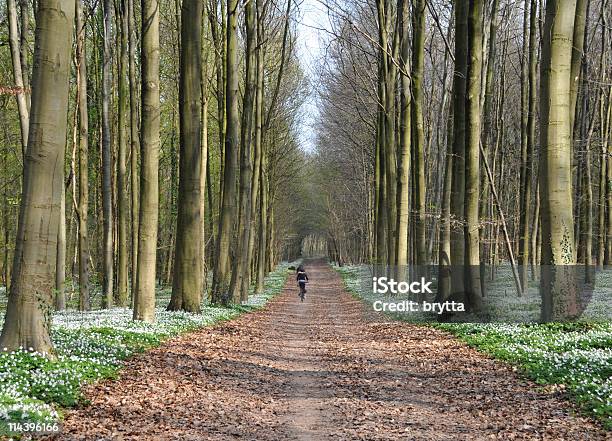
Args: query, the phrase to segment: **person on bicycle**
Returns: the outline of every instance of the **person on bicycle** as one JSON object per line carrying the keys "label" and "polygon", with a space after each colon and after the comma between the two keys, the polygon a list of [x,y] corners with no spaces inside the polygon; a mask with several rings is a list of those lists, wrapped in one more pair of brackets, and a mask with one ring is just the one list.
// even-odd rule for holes
{"label": "person on bicycle", "polygon": [[297,270],[297,272],[296,279],[300,289],[300,294],[305,293],[306,293],[306,284],[308,281],[308,277],[302,265],[300,265]]}

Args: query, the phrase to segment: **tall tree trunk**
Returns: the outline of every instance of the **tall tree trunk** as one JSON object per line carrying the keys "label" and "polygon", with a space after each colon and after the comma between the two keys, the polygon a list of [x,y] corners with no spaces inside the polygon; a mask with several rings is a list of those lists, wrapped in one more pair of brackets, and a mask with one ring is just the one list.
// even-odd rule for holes
{"label": "tall tree trunk", "polygon": [[608,108],[608,121],[607,126],[608,126],[607,149],[607,164],[606,171],[607,175],[606,198],[607,223],[606,238],[606,256],[604,261],[606,265],[612,265],[612,84],[609,89]]}
{"label": "tall tree trunk", "polygon": [[[606,221],[605,217],[606,207],[606,181],[607,159],[606,150],[610,128],[608,124],[608,117],[607,112],[610,112],[610,99],[606,107],[606,96],[607,88],[601,87],[599,98],[600,108],[599,107],[600,135],[602,141],[600,149],[599,166],[599,174],[598,215],[598,221],[597,268],[603,269],[605,254],[606,239],[605,235]],[[601,2],[600,14],[602,21],[601,41],[603,42],[600,54],[600,80],[602,84],[605,84],[607,77],[607,61],[606,56],[608,52],[605,43],[608,37],[607,31],[608,23],[607,10],[608,0]]]}
{"label": "tall tree trunk", "polygon": [[118,223],[117,300],[118,306],[127,306],[128,300],[129,246],[128,242],[129,238],[128,228],[129,216],[129,200],[127,182],[128,116],[128,22],[127,0],[119,0],[119,6],[120,50],[119,68],[118,101],[118,154],[117,189]]}
{"label": "tall tree trunk", "polygon": [[386,254],[381,257],[387,265],[395,265],[395,256],[396,201],[397,180],[396,182],[397,159],[395,140],[395,74],[396,70],[393,61],[396,47],[395,40],[389,36],[392,19],[390,3],[383,0],[377,0],[376,5],[378,17],[379,72],[378,77],[378,94],[380,110],[378,134],[379,164],[382,170],[379,174],[380,180],[379,188],[382,193],[379,197],[378,217],[379,227],[384,230]]}
{"label": "tall tree trunk", "polygon": [[25,155],[28,142],[29,118],[29,110],[27,102],[27,91],[24,82],[24,75],[21,56],[21,45],[19,37],[16,0],[7,0],[7,6],[9,41],[13,70],[13,78],[15,83],[16,91],[15,95],[17,103],[21,133],[22,151],[22,155]]}
{"label": "tall tree trunk", "polygon": [[[202,279],[202,285],[200,301],[206,294],[208,290],[207,241],[206,237],[207,221],[205,214],[207,205],[212,208],[212,197],[208,197],[207,191],[210,186],[210,181],[206,178],[210,175],[209,148],[208,138],[209,132],[209,106],[210,100],[208,66],[208,55],[210,48],[207,43],[208,33],[206,27],[207,13],[205,8],[201,8],[202,30],[200,37],[200,41],[201,53],[200,57],[201,67],[201,80],[200,84],[201,102],[201,120],[202,124],[201,137],[201,143],[200,190],[200,217],[201,223],[200,228],[201,232],[200,237],[201,241],[200,260],[201,267],[200,272]],[[211,208],[208,218],[212,219],[213,210]],[[210,234],[212,237],[213,232],[210,228]]]}
{"label": "tall tree trunk", "polygon": [[540,261],[538,258],[538,238],[541,234],[540,225],[540,208],[541,204],[540,197],[539,180],[536,181],[534,214],[532,222],[531,251],[531,280],[535,280],[539,279],[539,266]]}
{"label": "tall tree trunk", "polygon": [[446,125],[447,127],[448,137],[447,135],[446,157],[443,186],[440,228],[438,256],[438,288],[436,296],[436,301],[443,301],[450,295],[451,289],[451,225],[450,210],[451,204],[453,160],[452,147],[453,147],[452,136],[452,112]]}
{"label": "tall tree trunk", "polygon": [[[450,246],[451,222],[450,215],[452,172],[453,163],[452,158],[453,117],[451,104],[448,108],[448,113],[445,120],[440,114],[440,121],[445,121],[444,131],[446,131],[445,148],[446,152],[445,156],[444,173],[442,185],[442,193],[440,199],[441,203],[438,254],[438,287],[436,295],[436,301],[440,301],[448,297],[451,289],[450,266],[451,244]],[[447,100],[448,93],[447,88],[447,74],[448,58],[453,55],[448,51],[445,51],[444,58],[444,71],[442,84],[444,88],[444,95],[440,109],[441,114],[445,113],[445,104]],[[451,21],[448,26],[447,31],[447,38],[449,40],[453,26]]]}
{"label": "tall tree trunk", "polygon": [[427,254],[425,224],[426,185],[425,180],[425,165],[424,154],[425,144],[423,113],[423,87],[422,80],[424,72],[425,13],[426,0],[416,0],[414,4],[413,17],[413,38],[412,61],[412,91],[413,101],[411,109],[413,122],[412,127],[413,140],[412,147],[413,152],[414,198],[416,217],[415,227],[416,265],[422,266],[427,264]]}
{"label": "tall tree trunk", "polygon": [[451,217],[455,224],[451,226],[451,264],[457,268],[451,274],[451,293],[459,298],[465,294],[464,279],[464,271],[458,270],[463,267],[465,260],[465,251],[464,230],[462,224],[464,220],[465,172],[466,117],[465,112],[468,65],[468,25],[469,3],[464,1],[457,1],[454,6],[455,18],[455,69],[453,83],[453,156],[452,167]]}
{"label": "tall tree trunk", "polygon": [[[261,153],[260,171],[259,175],[260,181],[259,187],[260,195],[259,226],[258,253],[256,280],[256,287],[255,292],[259,293],[263,292],[264,286],[264,280],[266,273],[266,258],[269,245],[267,241],[268,225],[268,189],[266,165],[267,161],[264,145],[260,143]],[[263,94],[263,77],[262,75],[260,86],[262,90],[257,94]],[[260,140],[255,142],[261,142],[261,131],[260,134]],[[263,74],[263,67],[261,67],[262,71]]]}
{"label": "tall tree trunk", "polygon": [[[226,127],[225,88],[225,70],[224,59],[226,51],[226,41],[225,37],[226,27],[226,21],[224,13],[224,0],[220,0],[221,12],[221,22],[219,25],[218,16],[217,2],[211,2],[210,8],[208,12],[211,35],[215,48],[216,91],[218,127],[220,158],[219,177],[218,208],[220,213],[223,200],[223,180],[225,155],[224,150]],[[214,257],[216,267],[216,254]],[[215,243],[215,254],[216,252],[216,241]],[[214,231],[212,235],[214,237]]]}
{"label": "tall tree trunk", "polygon": [[[387,227],[387,265],[395,265],[395,255],[396,215],[397,209],[396,205],[397,197],[397,151],[395,131],[395,100],[396,68],[392,61],[398,57],[387,54],[388,48],[385,52],[384,63],[385,64],[383,82],[385,90],[384,113],[383,118],[384,122],[385,174],[386,197]],[[390,11],[386,10],[384,15],[390,15]],[[394,55],[395,50],[391,49]]]}
{"label": "tall tree trunk", "polygon": [[[255,125],[255,151],[259,159],[258,164],[259,170],[257,174],[258,181],[259,201],[259,219],[253,219],[259,225],[257,248],[257,261],[255,283],[255,292],[259,294],[263,292],[264,288],[264,279],[266,274],[265,267],[265,260],[267,244],[266,242],[267,218],[267,178],[265,173],[266,167],[266,154],[263,143],[263,117],[265,105],[264,100],[264,65],[265,61],[263,47],[260,45],[257,51],[257,79],[256,102]],[[259,41],[263,43],[264,38],[263,33],[263,22],[261,5],[259,0],[257,4]]]}
{"label": "tall tree trunk", "polygon": [[113,258],[113,211],[112,203],[113,199],[112,190],[112,157],[110,107],[112,80],[112,53],[111,49],[112,41],[112,4],[110,0],[104,0],[103,6],[104,20],[104,41],[103,64],[102,98],[102,181],[103,225],[104,232],[103,249],[104,266],[103,273],[103,306],[109,308],[113,303],[113,283],[114,279],[113,270],[114,265]]}
{"label": "tall tree trunk", "polygon": [[[410,215],[410,181],[411,159],[411,83],[409,74],[410,54],[409,31],[410,27],[409,16],[409,4],[407,0],[398,0],[398,13],[402,13],[400,29],[402,33],[401,42],[401,74],[400,140],[397,194],[397,211],[395,245],[395,262],[399,271],[400,280],[405,279],[408,262],[408,231]],[[413,72],[412,77],[414,82],[415,77]],[[422,5],[418,4],[417,9]],[[416,46],[416,36],[414,40]]]}
{"label": "tall tree trunk", "polygon": [[[482,161],[487,160],[491,156],[490,147],[494,139],[493,134],[493,130],[495,119],[495,100],[496,94],[494,90],[494,79],[497,51],[497,32],[499,24],[498,4],[498,0],[494,0],[491,9],[491,15],[489,27],[489,43],[488,54],[485,60],[486,64],[486,68],[483,100],[482,104],[483,110],[483,132],[481,138],[483,154]],[[481,177],[480,219],[490,218],[494,216],[492,208],[493,202],[490,196],[489,187],[485,173]],[[481,240],[481,281],[484,287],[485,278],[483,272],[491,254],[491,245],[486,240]],[[482,228],[481,233],[481,239],[487,234],[491,227]]]}
{"label": "tall tree trunk", "polygon": [[141,67],[142,100],[141,141],[140,207],[139,216],[138,256],[134,305],[134,319],[153,322],[155,313],[156,260],[159,198],[158,172],[160,139],[159,134],[160,118],[159,71],[159,0],[142,0],[141,5],[142,20]]}
{"label": "tall tree trunk", "polygon": [[[585,205],[584,245],[585,283],[593,283],[594,279],[593,268],[593,263],[592,259],[593,255],[593,199],[592,182],[591,159],[590,146],[587,140],[585,155],[585,192],[586,190]],[[586,115],[584,117],[586,120]]]}
{"label": "tall tree trunk", "polygon": [[33,90],[27,151],[24,166],[24,184],[21,202],[11,285],[5,319],[0,340],[0,347],[15,350],[22,347],[49,354],[53,350],[49,332],[55,275],[57,236],[60,218],[61,192],[63,177],[61,166],[64,162],[69,91],[70,56],[75,5],[74,0],[39,0],[38,7],[32,86]]}
{"label": "tall tree trunk", "polygon": [[172,294],[168,310],[180,310],[199,313],[203,278],[201,260],[202,247],[201,178],[202,154],[201,143],[202,69],[201,56],[202,2],[198,0],[183,0],[181,12],[181,42],[179,99],[180,103],[180,150],[178,208],[173,285]]}
{"label": "tall tree trunk", "polygon": [[583,174],[584,178],[583,185],[585,196],[583,200],[584,206],[582,212],[585,220],[582,222],[583,228],[580,233],[583,237],[582,243],[584,244],[583,253],[585,268],[585,283],[592,283],[594,275],[592,270],[593,244],[593,200],[590,142],[592,135],[595,121],[594,117],[589,124],[589,109],[590,105],[589,96],[589,87],[586,81],[588,77],[588,65],[585,54],[587,49],[587,37],[589,33],[589,18],[590,0],[588,0],[585,12],[586,16],[583,34],[582,56],[580,58],[581,64],[580,75],[581,79],[580,84],[581,96],[581,118],[579,127],[580,139],[584,146],[584,167]]}
{"label": "tall tree trunk", "polygon": [[572,212],[571,163],[572,116],[571,103],[571,67],[568,61],[572,59],[574,20],[576,9],[576,0],[547,0],[542,46],[540,109],[540,134],[541,138],[540,179],[542,235],[542,261],[540,289],[542,297],[541,320],[565,320],[576,312],[576,288],[574,274],[571,267],[575,262],[574,237],[574,221]]}
{"label": "tall tree trunk", "polygon": [[470,5],[468,29],[468,50],[469,55],[466,110],[467,120],[465,164],[465,252],[466,280],[469,304],[474,311],[479,312],[482,307],[482,293],[480,277],[480,241],[479,232],[480,226],[479,215],[480,177],[479,165],[480,161],[480,102],[482,59],[482,38],[483,4],[482,0],[470,0]]}
{"label": "tall tree trunk", "polygon": [[128,11],[129,75],[130,101],[130,145],[131,155],[130,159],[131,199],[131,240],[132,252],[131,256],[132,260],[131,265],[131,283],[132,301],[133,303],[136,282],[138,251],[139,200],[138,161],[139,139],[138,112],[138,85],[136,75],[136,68],[135,64],[136,52],[135,20],[133,0],[128,0]]}
{"label": "tall tree trunk", "polygon": [[[2,214],[3,232],[2,236],[3,244],[2,269],[2,277],[6,292],[10,292],[10,235],[11,229],[10,222],[11,208],[9,202],[9,192],[7,182],[8,180],[6,176],[3,176],[2,185]],[[6,166],[9,153],[7,149],[0,149],[0,166],[4,169]]]}
{"label": "tall tree trunk", "polygon": [[79,155],[79,193],[78,212],[79,226],[78,230],[79,278],[79,310],[86,311],[90,309],[89,278],[89,263],[90,259],[88,237],[88,204],[89,200],[88,163],[88,138],[89,134],[88,119],[87,86],[86,47],[85,30],[81,0],[75,0],[76,12],[77,44],[76,43],[77,75],[78,129]]}
{"label": "tall tree trunk", "polygon": [[250,238],[251,211],[252,199],[251,195],[252,175],[252,142],[253,134],[252,127],[254,106],[256,90],[256,61],[257,35],[255,1],[247,0],[245,4],[246,48],[246,74],[241,127],[240,190],[240,203],[238,221],[238,237],[235,266],[230,283],[230,295],[234,303],[238,303],[242,300],[248,300],[248,282],[243,285],[243,279],[248,273],[248,249]]}
{"label": "tall tree trunk", "polygon": [[520,187],[519,250],[518,256],[519,260],[519,274],[523,290],[527,283],[527,268],[529,257],[529,219],[531,204],[531,155],[528,150],[533,145],[529,145],[530,131],[529,123],[531,108],[532,79],[531,73],[534,61],[535,48],[531,32],[535,32],[533,18],[533,5],[531,5],[531,12],[527,5],[528,0],[525,0],[523,20],[523,42],[521,76],[521,154]]}
{"label": "tall tree trunk", "polygon": [[25,90],[26,106],[29,114],[31,104],[30,99],[31,92],[30,91],[30,73],[28,61],[28,56],[30,47],[29,46],[28,38],[30,34],[30,23],[29,0],[19,0],[21,29],[20,30],[20,58],[23,82]]}
{"label": "tall tree trunk", "polygon": [[386,211],[386,192],[385,171],[384,132],[384,119],[383,115],[384,111],[383,106],[385,92],[382,82],[382,56],[379,54],[378,81],[378,104],[376,129],[375,178],[375,242],[376,240],[375,249],[375,263],[378,265],[385,265],[387,253],[387,227],[386,218],[388,214]]}
{"label": "tall tree trunk", "polygon": [[[260,179],[262,155],[262,128],[264,107],[263,82],[264,68],[263,45],[263,29],[261,13],[261,2],[258,0],[256,2],[257,30],[257,46],[255,50],[256,75],[255,82],[254,132],[253,139],[253,158],[254,158],[252,182],[251,187],[251,216],[249,242],[247,258],[247,273],[243,282],[243,293],[248,291],[251,280],[251,268],[253,268],[253,258],[255,251],[256,226],[258,222],[257,217],[257,203],[259,198],[260,186]],[[261,292],[256,283],[255,292]],[[263,291],[263,283],[261,288]]]}
{"label": "tall tree trunk", "polygon": [[227,117],[227,126],[225,140],[225,157],[223,181],[223,190],[222,207],[219,219],[219,230],[217,242],[216,261],[213,277],[213,302],[223,304],[230,304],[229,290],[231,274],[230,269],[230,246],[233,234],[233,223],[236,211],[236,172],[240,138],[238,99],[238,89],[237,28],[238,0],[229,0],[227,7],[227,23],[226,38],[227,42],[226,65],[226,89],[225,97]]}
{"label": "tall tree trunk", "polygon": [[[601,258],[604,265],[612,265],[612,83],[607,89],[607,105],[604,106],[604,101],[603,97],[601,101],[602,107],[606,110],[602,110],[602,121],[601,125],[606,127],[605,135],[602,137],[604,141],[601,148],[601,166],[600,191],[600,217],[604,219],[600,219],[600,242],[603,249],[600,253]],[[602,2],[602,15],[603,29],[609,29],[609,18],[605,7],[609,1]],[[605,38],[606,33],[602,32],[602,41],[612,42],[611,37]],[[602,46],[602,59],[605,59],[605,50]],[[602,97],[606,93],[602,91]],[[602,66],[602,71],[605,71]]]}
{"label": "tall tree trunk", "polygon": [[[65,284],[66,264],[66,213],[65,215],[66,205],[65,201],[66,195],[66,186],[62,185],[61,191],[60,208],[59,212],[60,216],[57,238],[57,249],[55,279],[55,309],[59,311],[64,310],[66,307]],[[64,180],[64,161],[62,161],[61,165],[62,179],[62,183]]]}
{"label": "tall tree trunk", "polygon": [[[536,122],[537,120],[536,109],[538,97],[537,90],[537,37],[536,33],[538,4],[538,0],[531,0],[530,11],[529,54],[528,60],[529,70],[529,90],[528,97],[529,101],[527,125],[527,135],[526,154],[527,164],[523,197],[525,202],[524,209],[520,214],[524,216],[525,224],[522,231],[524,235],[529,235],[529,226],[531,211],[532,176],[534,175],[534,150],[537,141],[536,136]],[[529,261],[529,253],[534,252],[533,245],[529,251],[529,242],[524,244],[524,251],[521,255],[523,258],[519,265],[525,272]],[[527,292],[527,279],[522,280],[522,291]],[[531,234],[537,234],[533,228]],[[533,221],[536,226],[538,221]]]}

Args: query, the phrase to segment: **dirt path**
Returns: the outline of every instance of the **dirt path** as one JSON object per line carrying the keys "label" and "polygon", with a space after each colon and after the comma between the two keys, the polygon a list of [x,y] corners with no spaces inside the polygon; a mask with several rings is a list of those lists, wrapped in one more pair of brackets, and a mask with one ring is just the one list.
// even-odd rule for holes
{"label": "dirt path", "polygon": [[500,439],[593,440],[606,439],[606,434],[588,419],[575,416],[567,400],[541,392],[533,383],[521,379],[508,368],[483,356],[443,333],[430,329],[386,321],[368,310],[344,291],[338,275],[321,262],[306,264],[311,280],[305,302],[300,303],[294,281],[290,279],[283,293],[262,311],[244,315],[233,321],[175,339],[130,361],[119,380],[100,383],[86,390],[92,404],[83,409],[68,412],[62,436],[53,439],[114,440],[345,440],[461,440]]}

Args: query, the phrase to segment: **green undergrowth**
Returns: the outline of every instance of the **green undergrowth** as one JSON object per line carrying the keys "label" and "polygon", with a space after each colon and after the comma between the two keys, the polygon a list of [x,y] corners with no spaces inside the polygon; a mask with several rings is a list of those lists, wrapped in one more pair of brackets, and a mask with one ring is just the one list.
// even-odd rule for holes
{"label": "green undergrowth", "polygon": [[[261,308],[271,299],[281,292],[289,272],[289,264],[282,263],[266,277],[264,293],[251,295],[245,304],[226,307],[203,304],[201,314],[165,311],[171,291],[161,288],[157,295],[156,319],[154,323],[132,321],[132,311],[128,308],[115,308],[82,312],[70,310],[53,314],[52,337],[55,349],[55,360],[26,348],[15,351],[7,351],[0,347],[0,437],[18,434],[9,430],[9,423],[52,424],[62,419],[61,409],[76,406],[84,401],[81,391],[83,385],[103,379],[114,379],[129,357],[159,345],[169,338],[234,318],[240,314]],[[0,310],[0,327],[4,320],[4,312]]]}
{"label": "green undergrowth", "polygon": [[[612,430],[612,322],[598,322],[552,323],[543,324],[531,323],[512,324],[508,323],[439,323],[431,322],[419,325],[431,326],[448,332],[480,351],[486,354],[509,363],[522,373],[540,385],[545,391],[566,393],[585,413],[600,420],[606,429]],[[348,291],[354,296],[367,302],[369,297],[360,279],[361,267],[357,266],[334,267],[341,276]],[[407,316],[394,314],[392,318],[406,320]]]}

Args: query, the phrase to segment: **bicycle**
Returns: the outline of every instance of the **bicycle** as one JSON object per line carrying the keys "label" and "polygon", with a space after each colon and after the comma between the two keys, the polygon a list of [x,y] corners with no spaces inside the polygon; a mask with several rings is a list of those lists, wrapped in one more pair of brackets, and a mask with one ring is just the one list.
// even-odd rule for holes
{"label": "bicycle", "polygon": [[301,281],[298,283],[300,290],[299,295],[301,302],[303,302],[305,297],[306,289],[306,281]]}

